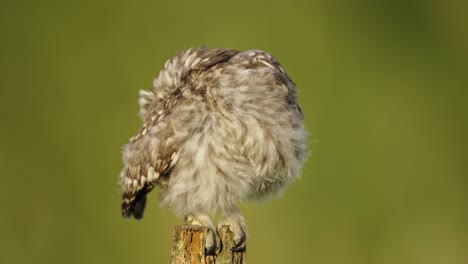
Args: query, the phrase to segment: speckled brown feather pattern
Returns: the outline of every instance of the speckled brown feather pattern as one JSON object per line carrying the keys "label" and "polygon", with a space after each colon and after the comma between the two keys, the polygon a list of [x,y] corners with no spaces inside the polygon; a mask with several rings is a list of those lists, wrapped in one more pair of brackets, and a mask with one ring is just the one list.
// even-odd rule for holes
{"label": "speckled brown feather pattern", "polygon": [[269,54],[260,50],[239,51],[227,49],[212,49],[199,48],[185,51],[168,61],[155,80],[152,91],[140,91],[140,114],[144,123],[138,133],[130,139],[123,152],[124,168],[119,176],[123,192],[122,211],[124,216],[142,218],[147,193],[157,186],[161,188],[160,201],[162,205],[172,208],[177,214],[184,215],[195,212],[215,213],[236,210],[236,204],[246,199],[260,199],[282,192],[286,186],[297,178],[306,156],[307,134],[304,128],[302,112],[298,104],[296,87],[279,63]]}

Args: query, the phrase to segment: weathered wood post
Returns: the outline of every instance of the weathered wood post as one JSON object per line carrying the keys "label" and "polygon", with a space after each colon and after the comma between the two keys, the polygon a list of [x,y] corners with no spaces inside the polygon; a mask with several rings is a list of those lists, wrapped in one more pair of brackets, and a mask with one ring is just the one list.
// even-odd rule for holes
{"label": "weathered wood post", "polygon": [[233,234],[226,225],[221,229],[219,235],[220,236],[222,245],[220,251],[215,254],[217,255],[205,255],[205,239],[209,231],[209,228],[198,226],[178,226],[174,228],[174,242],[170,260],[170,264],[245,264],[245,251],[235,252],[230,250],[234,245]]}

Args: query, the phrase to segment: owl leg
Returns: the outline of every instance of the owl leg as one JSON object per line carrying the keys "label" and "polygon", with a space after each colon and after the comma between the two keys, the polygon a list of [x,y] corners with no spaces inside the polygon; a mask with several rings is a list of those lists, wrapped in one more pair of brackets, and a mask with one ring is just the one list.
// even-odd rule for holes
{"label": "owl leg", "polygon": [[207,254],[209,255],[213,255],[219,250],[220,246],[220,242],[219,238],[216,233],[215,230],[213,222],[210,217],[206,214],[198,212],[196,213],[191,213],[185,216],[185,222],[189,225],[194,225],[208,227],[210,230],[205,241],[205,249]]}
{"label": "owl leg", "polygon": [[234,233],[234,242],[235,244],[233,248],[230,249],[233,251],[244,251],[246,247],[246,242],[248,234],[247,229],[247,225],[242,215],[238,209],[234,208],[233,210],[223,213],[222,217],[218,223],[218,231],[224,226],[228,227],[230,231]]}

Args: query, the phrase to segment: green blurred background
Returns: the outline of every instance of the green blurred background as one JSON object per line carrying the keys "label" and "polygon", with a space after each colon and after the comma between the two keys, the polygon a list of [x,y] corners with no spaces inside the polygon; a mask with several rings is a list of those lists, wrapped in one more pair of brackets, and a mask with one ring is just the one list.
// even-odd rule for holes
{"label": "green blurred background", "polygon": [[468,263],[468,161],[467,157],[468,65],[468,2],[452,0],[428,1],[326,1],[171,1],[4,1],[0,2],[0,94],[1,98],[0,161],[1,174],[0,263],[167,263],[170,255],[172,226],[183,222],[167,210],[158,208],[156,193],[151,194],[146,217],[142,222],[125,221],[120,217],[117,178],[122,165],[120,149],[139,127],[137,96],[139,89],[148,88],[165,61],[181,50],[192,46],[227,47],[238,49],[264,49],[275,55],[297,84],[308,128],[311,132],[310,147],[312,152],[301,179],[289,188],[284,197],[261,204],[247,203],[241,207],[249,226],[248,263],[425,263]]}

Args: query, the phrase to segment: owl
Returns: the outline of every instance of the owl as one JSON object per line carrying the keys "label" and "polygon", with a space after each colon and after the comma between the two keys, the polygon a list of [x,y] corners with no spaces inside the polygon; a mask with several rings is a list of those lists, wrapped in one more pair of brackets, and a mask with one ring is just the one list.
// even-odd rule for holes
{"label": "owl", "polygon": [[[157,185],[160,190],[160,206],[171,208],[178,216],[185,217],[186,224],[206,226],[211,230],[206,242],[207,251],[212,252],[220,245],[216,229],[227,225],[234,234],[235,246],[232,250],[243,250],[246,244],[247,225],[237,206],[241,201],[260,200],[282,193],[288,185],[296,179],[306,158],[307,134],[303,124],[303,114],[297,100],[297,90],[293,82],[277,60],[268,53],[260,50],[209,49],[202,47],[184,51],[167,61],[154,82],[151,90],[140,90],[140,114],[143,124],[137,134],[132,137],[124,147],[123,154],[124,167],[120,175],[120,184],[123,192],[121,208],[123,217],[141,219],[145,208],[147,194]],[[221,216],[216,228],[211,217],[216,214]]]}

